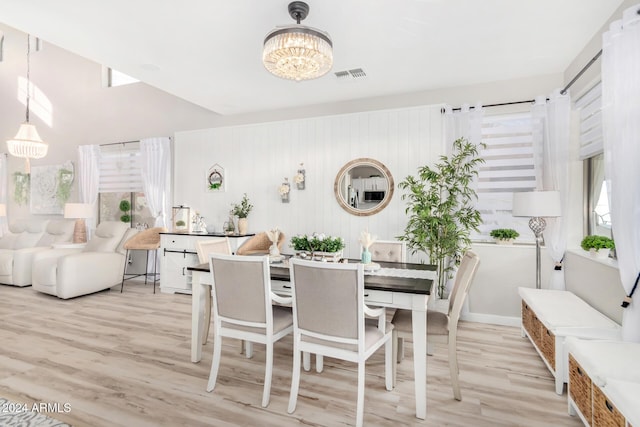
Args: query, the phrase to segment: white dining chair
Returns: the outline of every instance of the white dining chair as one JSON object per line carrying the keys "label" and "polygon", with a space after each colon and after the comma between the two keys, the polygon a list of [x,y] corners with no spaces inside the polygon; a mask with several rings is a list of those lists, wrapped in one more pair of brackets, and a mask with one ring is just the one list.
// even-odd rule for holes
{"label": "white dining chair", "polygon": [[[228,237],[222,237],[218,238],[210,238],[203,240],[199,240],[195,242],[196,251],[200,264],[208,263],[209,261],[210,254],[214,253],[231,255],[232,253]],[[203,334],[203,344],[207,344],[211,321],[212,298],[212,292],[205,301],[205,311],[204,316],[205,320]]]}
{"label": "white dining chair", "polygon": [[276,305],[272,303],[291,304],[292,299],[278,296],[271,291],[271,286],[268,256],[248,256],[210,254],[210,266],[214,299],[213,307],[214,319],[214,350],[207,391],[211,391],[215,388],[221,360],[222,337],[227,337],[264,344],[266,348],[266,358],[262,406],[266,407],[269,403],[273,365],[273,344],[293,331],[292,313],[290,308]]}
{"label": "white dining chair", "polygon": [[[427,309],[427,344],[436,343],[448,344],[448,357],[453,393],[456,400],[461,400],[461,395],[459,383],[459,372],[457,356],[457,327],[463,305],[477,270],[480,260],[478,255],[472,251],[467,251],[463,257],[457,271],[454,284],[449,301],[448,309],[446,313],[434,310]],[[394,326],[393,333],[394,352],[400,363],[402,351],[403,339],[412,337],[412,314],[410,310],[399,309],[395,312],[392,322]],[[394,383],[396,378],[396,365],[394,362],[393,375]]]}
{"label": "white dining chair", "polygon": [[[291,391],[288,412],[293,413],[296,407],[301,371],[301,353],[306,352],[358,363],[358,379],[356,417],[356,426],[362,426],[364,413],[365,361],[384,345],[385,351],[385,383],[387,391],[392,389],[392,359],[391,324],[385,320],[385,308],[371,309],[364,304],[364,272],[362,264],[346,264],[309,261],[292,258],[290,262],[290,274],[293,302],[293,369]],[[365,323],[365,315],[378,318],[377,324]]]}
{"label": "white dining chair", "polygon": [[393,240],[377,240],[369,247],[369,251],[371,254],[371,260],[375,261],[393,262],[406,263],[406,242]]}

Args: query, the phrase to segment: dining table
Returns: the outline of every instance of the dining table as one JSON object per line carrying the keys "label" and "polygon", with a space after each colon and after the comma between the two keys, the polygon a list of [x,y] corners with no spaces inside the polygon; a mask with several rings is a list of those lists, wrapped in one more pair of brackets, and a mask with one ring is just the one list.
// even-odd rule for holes
{"label": "dining table", "polygon": [[[416,417],[420,419],[426,419],[426,393],[427,347],[426,333],[427,317],[427,304],[435,277],[436,266],[427,264],[387,262],[375,262],[376,269],[365,266],[364,286],[365,290],[365,302],[370,305],[412,310],[412,328]],[[206,298],[210,298],[212,281],[209,264],[205,263],[188,267],[192,275],[192,317],[191,340],[191,360],[195,363],[199,362],[202,356],[205,304]],[[289,257],[270,264],[271,287],[274,293],[284,296],[291,296]],[[356,260],[342,260],[348,262],[359,262]]]}

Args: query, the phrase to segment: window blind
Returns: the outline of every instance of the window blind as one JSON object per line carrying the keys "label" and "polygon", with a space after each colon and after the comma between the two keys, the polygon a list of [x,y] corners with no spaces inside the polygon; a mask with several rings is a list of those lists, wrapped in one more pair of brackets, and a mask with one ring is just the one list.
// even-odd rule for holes
{"label": "window blind", "polygon": [[575,101],[574,107],[578,110],[579,114],[580,129],[579,132],[580,150],[579,155],[582,160],[603,152],[602,102],[602,89],[600,81],[596,85]]}
{"label": "window blind", "polygon": [[481,213],[483,221],[480,232],[471,236],[475,240],[491,240],[490,231],[496,228],[513,228],[521,234],[519,241],[533,241],[533,236],[528,227],[528,219],[512,217],[512,200],[514,192],[532,191],[536,189],[536,174],[534,160],[533,131],[541,131],[541,123],[535,123],[530,113],[523,113],[488,116],[484,116],[482,127],[482,141],[487,147],[481,151],[481,156],[485,159],[485,163],[480,165],[476,190],[478,197],[477,208]]}
{"label": "window blind", "polygon": [[99,192],[103,193],[110,192],[139,192],[143,190],[141,167],[141,157],[139,143],[129,143],[104,146],[100,147],[99,173],[100,177],[99,184]]}

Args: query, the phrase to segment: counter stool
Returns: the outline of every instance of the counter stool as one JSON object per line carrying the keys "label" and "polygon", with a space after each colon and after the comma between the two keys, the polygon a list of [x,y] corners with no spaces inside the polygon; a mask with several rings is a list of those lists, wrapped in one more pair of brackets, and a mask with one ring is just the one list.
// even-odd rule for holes
{"label": "counter stool", "polygon": [[[123,272],[123,277],[121,287],[122,294],[125,281],[136,277],[145,276],[145,285],[147,284],[148,276],[153,275],[153,292],[155,295],[155,288],[156,284],[159,280],[157,270],[157,252],[160,247],[160,233],[164,233],[168,231],[165,227],[153,227],[139,232],[125,242],[124,247],[126,251],[125,258],[125,264]],[[132,274],[126,272],[127,264],[130,250],[146,250],[146,255],[145,272]],[[150,273],[148,267],[150,252],[153,252],[154,259],[153,262],[153,273]]]}

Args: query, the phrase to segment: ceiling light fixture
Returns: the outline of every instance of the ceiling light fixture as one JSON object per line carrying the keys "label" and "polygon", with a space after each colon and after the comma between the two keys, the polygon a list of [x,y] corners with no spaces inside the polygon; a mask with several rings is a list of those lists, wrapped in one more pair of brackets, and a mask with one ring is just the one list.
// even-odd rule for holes
{"label": "ceiling light fixture", "polygon": [[14,139],[7,141],[8,150],[10,154],[16,157],[20,157],[25,158],[25,168],[27,173],[30,173],[30,158],[39,159],[47,155],[48,148],[48,144],[42,141],[34,125],[29,123],[30,99],[31,88],[30,77],[30,38],[27,34],[27,70],[26,77],[27,81],[26,92],[26,121],[20,127]]}
{"label": "ceiling light fixture", "polygon": [[323,76],[332,68],[333,62],[332,42],[328,33],[311,27],[300,25],[300,22],[306,18],[309,12],[309,6],[305,2],[295,1],[288,5],[289,15],[296,20],[296,25],[277,27],[267,34],[264,41],[263,58],[263,63],[267,70],[278,77],[297,81],[313,79]]}

